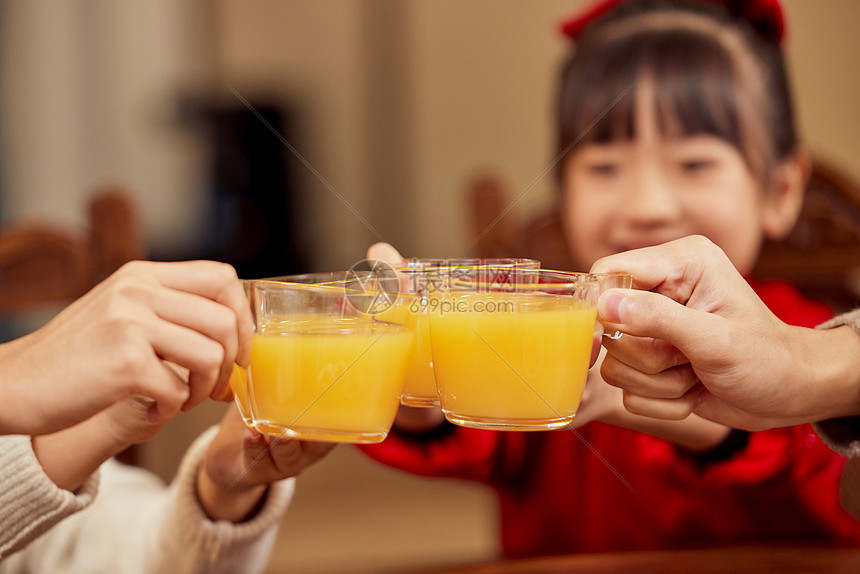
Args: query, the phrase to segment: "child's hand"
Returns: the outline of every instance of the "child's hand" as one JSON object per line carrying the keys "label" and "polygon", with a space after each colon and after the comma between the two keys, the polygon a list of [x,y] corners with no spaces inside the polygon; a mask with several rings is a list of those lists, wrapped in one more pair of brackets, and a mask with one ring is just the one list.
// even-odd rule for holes
{"label": "child's hand", "polygon": [[244,425],[237,408],[230,406],[222,419],[219,431],[208,448],[197,481],[199,499],[205,512],[213,520],[224,520],[239,522],[248,518],[262,499],[269,483],[295,476],[328,453],[336,445],[332,443],[308,442],[285,438],[277,439],[266,437]]}
{"label": "child's hand", "polygon": [[[199,261],[178,263],[131,262],[60,313],[54,320],[34,333],[0,347],[0,390],[7,406],[0,418],[0,433],[43,434],[71,426],[120,401],[136,396],[152,399],[147,413],[152,424],[160,423],[210,397],[221,398],[228,395],[228,380],[234,361],[247,365],[253,323],[244,293],[232,267],[220,263]],[[184,370],[181,374],[165,363],[170,360]]]}
{"label": "child's hand", "polygon": [[387,243],[379,242],[372,245],[367,249],[366,258],[371,261],[376,260],[382,261],[390,265],[401,265],[405,260],[399,252],[391,245]]}

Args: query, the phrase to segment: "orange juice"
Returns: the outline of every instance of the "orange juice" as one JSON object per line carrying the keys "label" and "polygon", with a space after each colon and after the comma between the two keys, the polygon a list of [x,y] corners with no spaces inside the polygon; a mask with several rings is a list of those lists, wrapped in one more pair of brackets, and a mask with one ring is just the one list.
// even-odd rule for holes
{"label": "orange juice", "polygon": [[595,304],[571,297],[535,294],[466,292],[452,294],[447,308],[431,309],[431,343],[439,395],[443,410],[451,422],[482,428],[511,428],[540,430],[565,426],[573,419],[580,402],[588,371],[596,314]]}
{"label": "orange juice", "polygon": [[432,360],[430,333],[430,321],[429,316],[426,312],[414,313],[415,335],[413,346],[408,363],[402,400],[403,405],[416,406],[438,406],[437,389]]}
{"label": "orange juice", "polygon": [[234,395],[236,404],[244,422],[249,426],[253,426],[253,420],[251,414],[248,395],[248,387],[246,371],[234,363],[229,382]]}
{"label": "orange juice", "polygon": [[[432,362],[429,319],[426,304],[421,302],[420,298],[414,297],[405,301],[406,304],[393,305],[389,308],[375,315],[379,320],[408,324],[414,331],[414,340],[408,360],[401,403],[408,406],[439,406],[435,379]],[[402,293],[397,297],[405,297]]]}
{"label": "orange juice", "polygon": [[376,321],[368,317],[339,317],[307,316],[300,319],[270,317],[252,338],[251,363],[248,372],[250,403],[255,425],[261,432],[298,438],[344,442],[378,442],[384,439],[394,419],[401,395],[407,359],[413,340],[413,332],[408,326]]}

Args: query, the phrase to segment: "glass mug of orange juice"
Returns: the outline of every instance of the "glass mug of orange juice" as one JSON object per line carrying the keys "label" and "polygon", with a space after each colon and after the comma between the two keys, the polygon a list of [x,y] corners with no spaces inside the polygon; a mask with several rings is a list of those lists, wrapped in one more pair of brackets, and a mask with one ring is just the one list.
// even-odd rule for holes
{"label": "glass mug of orange juice", "polygon": [[430,320],[427,312],[431,304],[431,300],[438,297],[451,277],[458,277],[460,269],[470,269],[474,275],[481,269],[488,271],[492,269],[540,269],[540,262],[532,259],[516,258],[495,258],[491,259],[471,258],[449,259],[419,259],[415,258],[394,267],[401,279],[401,290],[418,297],[409,305],[410,319],[415,329],[415,341],[408,365],[401,403],[406,406],[421,407],[440,407],[432,359],[430,332]]}
{"label": "glass mug of orange juice", "polygon": [[578,408],[586,381],[596,324],[596,304],[600,289],[600,278],[592,274],[534,270],[494,271],[489,274],[463,270],[458,278],[449,282],[443,296],[429,306],[431,344],[439,396],[443,412],[450,422],[464,426],[501,430],[544,430],[564,427],[572,421]]}
{"label": "glass mug of orange juice", "polygon": [[[374,270],[351,269],[347,271],[315,272],[265,278],[266,281],[284,282],[319,285],[339,285],[352,288],[377,287],[385,292],[390,291],[398,292],[395,274],[388,268],[389,277],[394,278],[394,284],[391,280],[386,281],[386,269]],[[230,380],[230,384],[234,395],[235,402],[244,422],[247,426],[254,427],[254,421],[251,415],[248,394],[247,371],[234,364]],[[246,296],[248,296],[252,280],[242,280]]]}
{"label": "glass mug of orange juice", "polygon": [[[246,281],[255,326],[249,367],[243,373],[246,383],[244,400],[236,393],[240,411],[246,407],[253,427],[266,434],[310,440],[362,443],[380,442],[386,437],[398,408],[407,362],[414,338],[414,329],[406,320],[410,297],[404,294],[372,290],[356,281],[325,285],[301,284],[280,279]],[[378,311],[386,313],[382,320]]]}

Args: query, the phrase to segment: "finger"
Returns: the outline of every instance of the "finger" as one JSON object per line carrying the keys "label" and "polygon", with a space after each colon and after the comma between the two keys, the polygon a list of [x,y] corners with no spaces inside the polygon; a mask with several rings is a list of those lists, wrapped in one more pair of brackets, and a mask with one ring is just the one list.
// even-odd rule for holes
{"label": "finger", "polygon": [[220,262],[200,260],[201,261],[167,262],[134,262],[128,265],[130,273],[153,276],[158,282],[166,287],[196,294],[217,301],[228,285],[234,285],[239,291],[243,292],[240,280],[231,266]]}
{"label": "finger", "polygon": [[248,399],[247,394],[248,394],[247,373],[244,369],[238,366],[238,364],[234,364],[233,370],[229,379],[228,384],[230,391],[230,396],[236,398],[237,405],[243,414],[241,415],[244,417],[248,416],[246,404]]}
{"label": "finger", "polygon": [[[246,426],[238,416],[232,417],[229,412],[222,421],[222,427],[219,434],[227,437],[241,437],[241,450],[236,452],[238,467],[230,463],[228,474],[223,477],[226,484],[242,489],[258,486],[276,479],[272,463],[268,455],[270,447],[267,437],[256,430]],[[230,451],[233,451],[233,439],[229,438],[230,444]],[[235,409],[228,409],[228,411],[235,411]]]}
{"label": "finger", "polygon": [[234,398],[234,393],[232,387],[232,377],[225,383],[218,383],[212,391],[209,396],[210,399],[220,402],[231,402]]}
{"label": "finger", "polygon": [[302,446],[308,465],[321,459],[333,450],[337,445],[337,443],[329,442],[321,442],[303,441]]}
{"label": "finger", "polygon": [[198,332],[220,343],[224,350],[224,357],[219,375],[219,386],[223,394],[235,361],[237,361],[239,352],[239,338],[237,318],[234,312],[226,306],[211,300],[185,292],[161,288],[153,299],[153,308],[157,315],[165,320]]}
{"label": "finger", "polygon": [[620,339],[607,339],[602,341],[603,345],[611,355],[617,359],[646,374],[655,374],[679,365],[689,363],[687,357],[672,345],[660,339],[655,339],[648,337],[638,337],[629,335]]}
{"label": "finger", "polygon": [[271,440],[269,454],[277,474],[277,478],[283,478],[297,475],[302,470],[309,464],[304,452],[302,442],[294,439],[288,439],[284,437],[277,440]]}
{"label": "finger", "polygon": [[[235,362],[244,367],[248,366],[250,362],[251,346],[251,341],[254,330],[254,323],[249,303],[243,287],[238,283],[226,283],[221,295],[215,300],[231,309],[234,313],[238,333],[238,344]],[[228,378],[232,366],[231,362],[226,362],[224,372]]]}
{"label": "finger", "polygon": [[696,310],[684,306],[663,295],[646,291],[621,289],[612,289],[601,294],[598,303],[598,319],[610,328],[614,328],[633,336],[660,339],[674,346],[689,359],[699,358],[703,353],[708,353],[715,342],[713,334],[725,331],[724,326],[724,319],[714,314]]}
{"label": "finger", "polygon": [[653,374],[644,373],[619,360],[608,353],[601,366],[601,374],[604,380],[611,385],[641,396],[659,399],[676,399],[681,397],[698,383],[698,379],[690,364],[678,366]]}
{"label": "finger", "polygon": [[[302,455],[301,445],[298,441],[285,437],[266,437],[254,429],[246,428],[243,435],[243,448],[246,472],[242,480],[244,486],[254,486],[267,483],[297,474],[304,467],[301,463]],[[290,469],[296,469],[293,473]]]}
{"label": "finger", "polygon": [[[150,262],[133,262],[140,267],[132,267],[131,273],[148,273],[166,287],[198,295],[210,299],[227,307],[235,313],[239,337],[237,361],[241,366],[247,366],[250,355],[250,341],[253,330],[253,320],[248,302],[241,282],[238,278],[234,269],[230,265],[211,261],[191,261],[187,262],[156,263]],[[225,372],[230,373],[226,366]]]}
{"label": "finger", "polygon": [[401,265],[405,260],[399,252],[390,244],[382,242],[379,242],[372,245],[368,248],[366,256],[369,261],[377,260],[382,261],[391,265]]}
{"label": "finger", "polygon": [[144,399],[153,401],[148,408],[147,417],[149,422],[155,424],[161,424],[175,417],[188,399],[190,391],[187,381],[168,365],[154,357],[150,372],[141,374],[147,382],[147,389],[138,394]]}
{"label": "finger", "polygon": [[265,436],[255,429],[248,427],[243,424],[242,435],[243,453],[244,467],[247,473],[257,473],[269,463],[266,459],[270,447],[269,442]]}
{"label": "finger", "polygon": [[691,288],[706,270],[708,265],[730,263],[722,251],[708,239],[702,236],[690,236],[661,245],[629,251],[602,258],[592,265],[591,273],[625,273],[632,274],[634,279],[633,286],[639,289],[650,290],[663,286],[686,284]]}
{"label": "finger", "polygon": [[188,410],[201,402],[213,392],[218,385],[224,356],[224,349],[220,343],[196,331],[160,319],[149,327],[150,332],[149,339],[156,354],[163,359],[175,363],[189,370],[188,381],[190,393],[188,401],[182,410]]}
{"label": "finger", "polygon": [[667,420],[682,420],[692,413],[699,401],[698,390],[702,386],[697,386],[694,390],[676,399],[661,399],[643,396],[624,391],[623,396],[623,404],[628,411],[634,414]]}

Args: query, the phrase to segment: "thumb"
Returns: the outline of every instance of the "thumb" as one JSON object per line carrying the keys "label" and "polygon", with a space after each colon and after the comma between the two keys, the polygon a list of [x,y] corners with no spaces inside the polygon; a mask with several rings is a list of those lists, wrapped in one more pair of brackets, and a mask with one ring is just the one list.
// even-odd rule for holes
{"label": "thumb", "polygon": [[248,469],[253,465],[259,463],[261,459],[265,457],[270,449],[268,441],[258,430],[247,427],[243,429],[242,440],[243,451],[245,464],[245,468]]}
{"label": "thumb", "polygon": [[242,464],[241,472],[235,480],[237,485],[243,487],[252,486],[258,484],[260,480],[260,476],[266,474],[271,465],[267,459],[271,449],[269,440],[257,430],[245,427],[242,432]]}
{"label": "thumb", "polygon": [[399,265],[403,263],[404,259],[400,253],[390,244],[382,242],[378,242],[370,246],[367,251],[366,256],[367,260],[379,260],[391,265]]}
{"label": "thumb", "polygon": [[637,337],[647,337],[664,340],[684,352],[689,346],[707,335],[712,315],[686,307],[663,295],[647,291],[626,289],[610,289],[601,294],[598,303],[598,320],[606,326]]}

